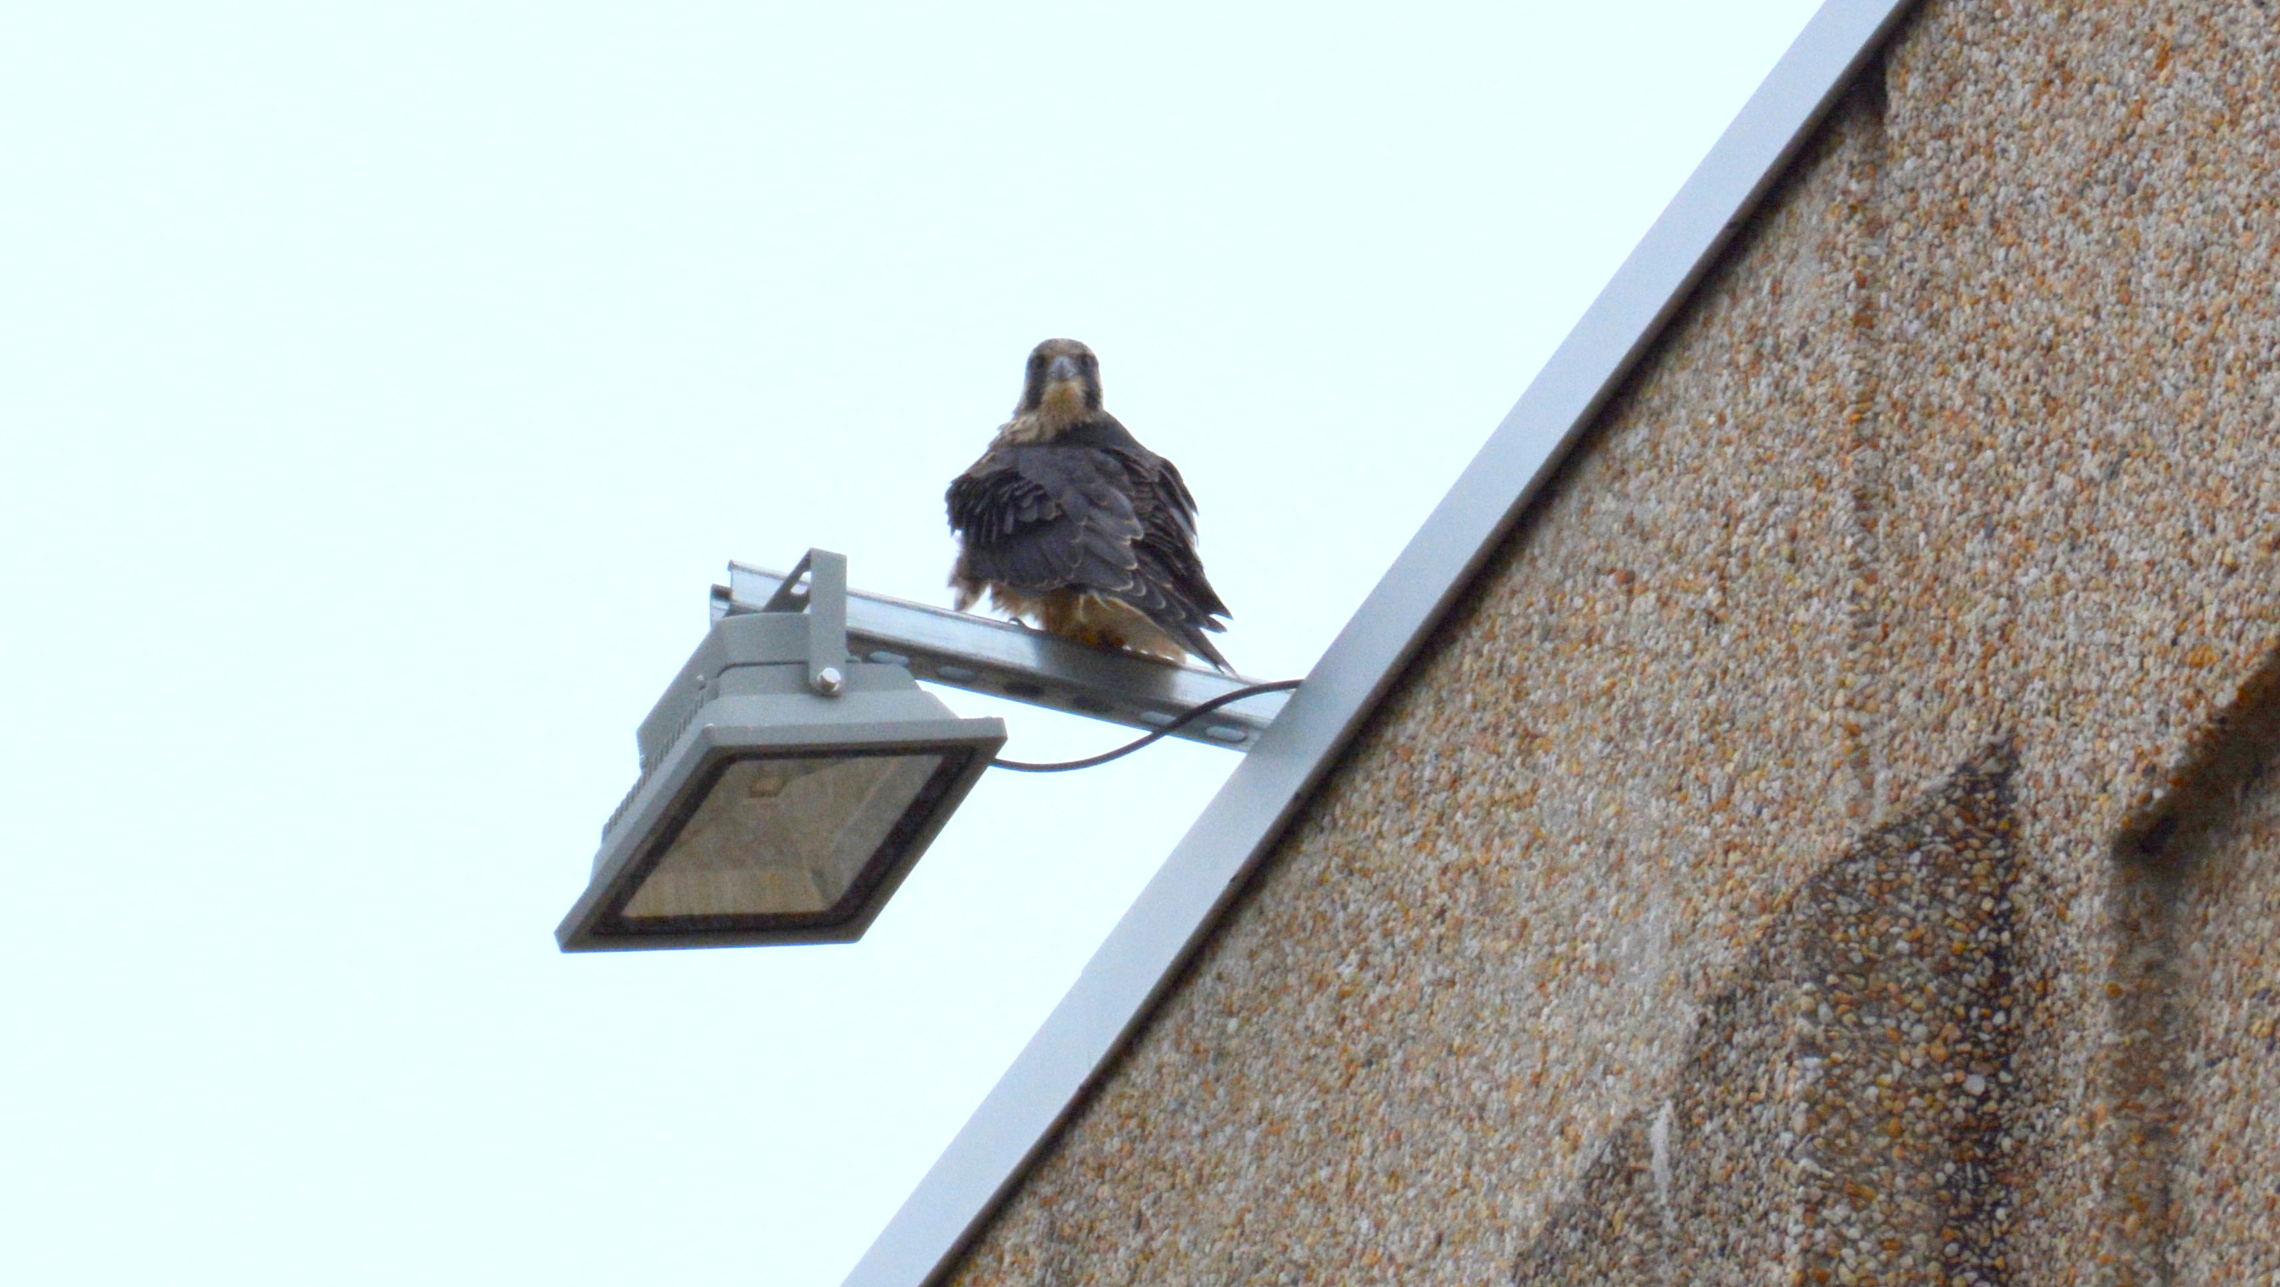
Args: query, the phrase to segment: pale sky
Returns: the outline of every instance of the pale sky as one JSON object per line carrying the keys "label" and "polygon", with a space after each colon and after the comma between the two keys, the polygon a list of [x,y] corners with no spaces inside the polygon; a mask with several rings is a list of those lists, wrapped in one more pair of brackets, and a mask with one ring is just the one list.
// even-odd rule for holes
{"label": "pale sky", "polygon": [[[1100,352],[1109,409],[1183,470],[1202,504],[1202,554],[1235,619],[1222,646],[1246,675],[1302,676],[1810,14],[1811,3],[942,5],[440,4],[19,5],[0,18],[0,866],[14,913],[0,940],[0,1245],[11,1284],[836,1284],[985,1093],[1236,761],[1230,752],[1176,742],[1081,775],[988,775],[860,945],[560,956],[551,931],[584,885],[601,823],[634,777],[633,729],[706,628],[706,588],[732,558],[781,568],[811,545],[843,551],[859,589],[946,603],[942,491],[1010,410],[1030,346],[1066,334]],[[1019,758],[1089,754],[1124,731],[947,692],[958,712],[1005,714]]]}

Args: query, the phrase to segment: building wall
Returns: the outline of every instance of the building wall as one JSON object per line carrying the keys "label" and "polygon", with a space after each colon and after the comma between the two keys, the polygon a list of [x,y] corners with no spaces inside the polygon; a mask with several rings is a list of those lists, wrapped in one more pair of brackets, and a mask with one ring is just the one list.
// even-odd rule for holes
{"label": "building wall", "polygon": [[2280,1084],[2280,800],[2260,769],[2280,701],[2280,402],[2280,12],[2267,3],[2046,4],[1929,0],[1866,76],[1342,761],[1172,993],[949,1278],[959,1284],[1399,1282],[2257,1282],[2273,1271]]}

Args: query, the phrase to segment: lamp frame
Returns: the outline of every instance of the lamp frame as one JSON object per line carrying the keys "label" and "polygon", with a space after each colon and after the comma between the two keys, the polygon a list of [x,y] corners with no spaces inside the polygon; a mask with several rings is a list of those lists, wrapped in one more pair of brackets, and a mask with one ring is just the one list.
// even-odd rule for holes
{"label": "lamp frame", "polygon": [[[845,558],[812,549],[761,611],[718,620],[639,729],[642,774],[605,827],[591,882],[556,932],[563,951],[855,942],[860,938],[1005,742],[1002,719],[960,719],[918,685],[904,666],[848,660],[845,624]],[[834,907],[823,912],[640,918],[644,926],[630,929],[621,913],[729,765],[747,759],[939,753],[944,760]]]}

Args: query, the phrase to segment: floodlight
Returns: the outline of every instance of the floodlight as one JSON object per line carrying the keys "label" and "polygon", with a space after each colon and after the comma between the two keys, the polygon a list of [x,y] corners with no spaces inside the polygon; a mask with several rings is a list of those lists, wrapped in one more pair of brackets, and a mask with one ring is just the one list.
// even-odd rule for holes
{"label": "floodlight", "polygon": [[564,951],[855,941],[859,938],[1006,740],[1001,719],[959,719],[897,664],[850,661],[846,635],[846,565],[841,555],[811,550],[759,611],[721,617],[638,730],[641,776],[604,829],[589,887],[556,932]]}

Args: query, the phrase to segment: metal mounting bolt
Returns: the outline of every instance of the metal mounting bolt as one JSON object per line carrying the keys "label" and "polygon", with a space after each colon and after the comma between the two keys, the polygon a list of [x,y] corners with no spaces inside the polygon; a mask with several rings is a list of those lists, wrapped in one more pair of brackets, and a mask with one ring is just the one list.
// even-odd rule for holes
{"label": "metal mounting bolt", "polygon": [[841,694],[845,687],[845,676],[838,667],[826,666],[816,673],[812,681],[815,691],[824,696],[836,696]]}

